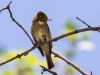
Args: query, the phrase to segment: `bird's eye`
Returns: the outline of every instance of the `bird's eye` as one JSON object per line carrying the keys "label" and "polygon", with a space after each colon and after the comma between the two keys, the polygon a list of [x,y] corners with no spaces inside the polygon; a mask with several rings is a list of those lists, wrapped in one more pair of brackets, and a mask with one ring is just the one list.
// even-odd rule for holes
{"label": "bird's eye", "polygon": [[41,16],[39,17],[42,19],[45,17]]}

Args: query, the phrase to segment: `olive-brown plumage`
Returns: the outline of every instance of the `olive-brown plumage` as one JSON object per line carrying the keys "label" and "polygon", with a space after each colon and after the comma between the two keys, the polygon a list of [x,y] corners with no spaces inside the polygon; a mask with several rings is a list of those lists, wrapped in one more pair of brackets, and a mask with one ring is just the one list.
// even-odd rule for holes
{"label": "olive-brown plumage", "polygon": [[[44,42],[52,38],[51,37],[51,36],[49,28],[47,23],[48,19],[48,18],[45,13],[44,13],[40,11],[40,13],[39,11],[35,17],[34,17],[32,22],[31,33],[36,44],[39,43]],[[43,57],[45,52],[46,60],[47,58],[48,69],[50,69],[54,67],[53,61],[52,60],[51,55],[52,41],[51,43],[45,44],[39,47],[38,48],[42,55]]]}

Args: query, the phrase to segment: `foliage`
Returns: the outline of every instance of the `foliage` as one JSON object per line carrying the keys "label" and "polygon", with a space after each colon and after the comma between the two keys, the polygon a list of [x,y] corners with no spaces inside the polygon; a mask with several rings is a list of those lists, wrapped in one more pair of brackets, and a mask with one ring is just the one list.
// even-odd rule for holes
{"label": "foliage", "polygon": [[[70,42],[70,46],[69,47],[66,51],[65,53],[66,57],[67,58],[72,61],[74,58],[75,60],[76,50],[77,50],[76,46],[78,42],[84,40],[88,40],[90,36],[90,34],[88,33],[79,33],[78,35],[76,34],[69,36],[65,38],[67,42],[68,40]],[[79,28],[78,24],[75,23],[70,21],[67,21],[65,27],[65,33],[67,33],[75,30]],[[70,75],[75,75],[77,72],[74,68],[68,65],[67,65],[65,70],[65,74]]]}
{"label": "foliage", "polygon": [[[41,73],[37,73],[37,69],[38,71],[40,67],[38,66],[41,65],[42,65],[46,67],[47,66],[46,61],[43,60],[39,58],[33,54],[30,54],[26,56],[22,56],[21,59],[17,59],[2,66],[6,66],[9,68],[7,69],[5,68],[0,71],[1,74],[0,75],[38,75]],[[9,50],[9,52],[7,52],[4,54],[0,55],[0,59],[3,61],[7,60],[15,56],[17,55],[15,54],[23,53],[21,52],[25,50],[15,51],[17,50]],[[54,58],[53,60],[55,63],[59,61],[57,58]]]}

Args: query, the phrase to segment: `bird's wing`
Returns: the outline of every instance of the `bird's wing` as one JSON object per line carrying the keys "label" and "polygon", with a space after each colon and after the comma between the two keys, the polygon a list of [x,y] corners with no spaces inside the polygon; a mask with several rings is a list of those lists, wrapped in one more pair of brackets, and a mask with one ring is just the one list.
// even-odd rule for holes
{"label": "bird's wing", "polygon": [[[47,24],[47,28],[49,33],[48,34],[48,38],[51,39],[52,39],[49,27]],[[50,51],[49,49],[51,55],[52,47],[52,42],[50,42],[49,45]]]}
{"label": "bird's wing", "polygon": [[[31,26],[31,33],[34,40],[37,45],[37,42],[35,38],[34,37],[33,32],[32,34],[33,28]],[[44,54],[41,48],[42,47],[38,47],[39,50],[43,57],[44,57]]]}

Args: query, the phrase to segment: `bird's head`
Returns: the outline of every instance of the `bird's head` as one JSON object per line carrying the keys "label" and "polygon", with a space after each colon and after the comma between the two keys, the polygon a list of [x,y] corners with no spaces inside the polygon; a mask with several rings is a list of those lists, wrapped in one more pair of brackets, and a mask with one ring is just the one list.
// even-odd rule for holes
{"label": "bird's head", "polygon": [[37,22],[35,21],[40,22],[48,22],[46,21],[50,20],[52,19],[48,19],[47,15],[44,13],[40,11],[39,11],[35,17],[34,16],[33,22]]}

